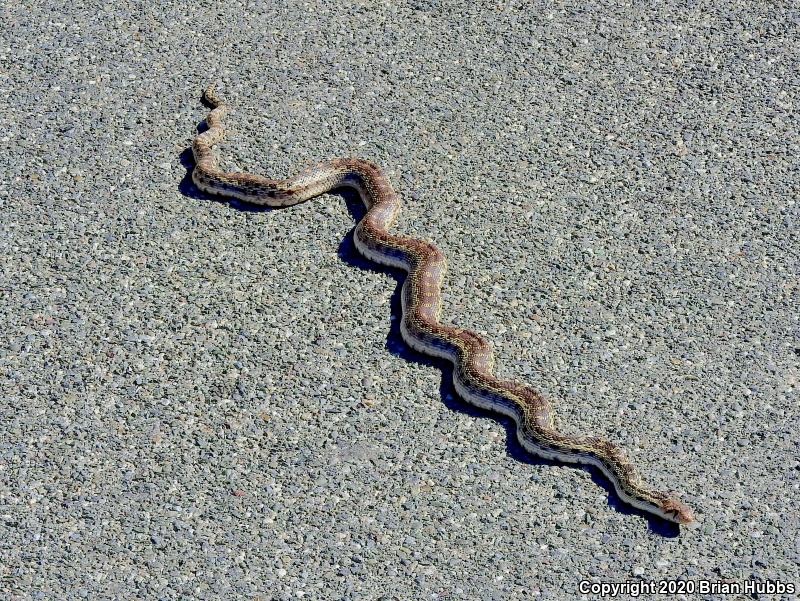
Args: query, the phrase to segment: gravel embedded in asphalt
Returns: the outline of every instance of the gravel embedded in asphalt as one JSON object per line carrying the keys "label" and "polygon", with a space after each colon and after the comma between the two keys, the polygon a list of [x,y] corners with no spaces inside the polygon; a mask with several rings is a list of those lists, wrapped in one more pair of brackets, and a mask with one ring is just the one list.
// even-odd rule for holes
{"label": "gravel embedded in asphalt", "polygon": [[[1,39],[0,291],[0,595],[14,599],[182,598],[313,599],[573,599],[581,580],[779,580],[800,586],[798,382],[800,375],[798,192],[797,59],[799,12],[787,4],[720,3],[692,9],[677,6],[425,1],[372,3],[74,3],[61,7],[39,0],[5,8]],[[321,158],[356,155],[383,165],[405,202],[396,231],[436,242],[448,257],[444,319],[492,339],[500,376],[528,381],[552,399],[564,432],[598,434],[623,444],[647,481],[675,490],[697,511],[698,525],[680,530],[622,506],[597,473],[538,461],[519,451],[506,421],[469,408],[455,397],[441,366],[407,350],[397,337],[399,275],[375,269],[353,250],[351,230],[361,212],[352,198],[330,195],[286,210],[263,211],[207,198],[188,183],[190,142],[206,113],[199,92],[216,79],[233,109],[220,155],[225,167],[283,176]]]}

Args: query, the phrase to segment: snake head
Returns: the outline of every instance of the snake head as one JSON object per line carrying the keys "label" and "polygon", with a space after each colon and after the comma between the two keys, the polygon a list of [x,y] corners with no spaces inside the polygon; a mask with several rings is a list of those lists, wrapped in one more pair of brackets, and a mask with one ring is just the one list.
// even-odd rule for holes
{"label": "snake head", "polygon": [[682,524],[688,524],[694,522],[695,518],[693,512],[689,507],[674,496],[670,496],[661,503],[661,509],[665,517],[670,520]]}

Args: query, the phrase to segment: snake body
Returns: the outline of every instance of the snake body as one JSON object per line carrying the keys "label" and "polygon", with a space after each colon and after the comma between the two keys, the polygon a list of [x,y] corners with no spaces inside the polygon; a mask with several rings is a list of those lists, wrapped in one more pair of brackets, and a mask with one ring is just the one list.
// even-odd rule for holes
{"label": "snake body", "polygon": [[394,235],[389,231],[400,210],[400,198],[381,169],[369,161],[351,158],[340,158],[320,163],[291,178],[275,180],[252,174],[220,170],[212,149],[225,136],[221,121],[226,107],[211,86],[204,95],[212,109],[206,120],[207,130],[196,136],[192,148],[196,163],[192,176],[198,188],[210,194],[236,198],[251,204],[283,207],[297,204],[337,188],[350,187],[358,192],[368,211],[354,229],[355,245],[361,254],[375,263],[404,270],[409,273],[402,288],[402,319],[400,329],[404,341],[417,351],[448,360],[454,365],[453,384],[458,395],[471,404],[508,416],[515,421],[518,440],[528,452],[549,460],[592,465],[600,469],[611,482],[620,498],[631,505],[670,521],[684,524],[694,521],[692,511],[673,494],[653,489],[644,483],[623,451],[611,442],[592,436],[570,436],[556,430],[551,405],[540,393],[521,383],[501,380],[492,374],[494,359],[490,344],[475,332],[442,324],[439,320],[442,302],[441,287],[446,267],[445,257],[437,247],[427,241]]}

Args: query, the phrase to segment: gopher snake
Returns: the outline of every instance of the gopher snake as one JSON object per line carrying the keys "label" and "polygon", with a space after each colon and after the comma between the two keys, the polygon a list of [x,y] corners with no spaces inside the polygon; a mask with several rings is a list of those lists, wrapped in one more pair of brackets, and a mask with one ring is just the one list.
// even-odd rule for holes
{"label": "gopher snake", "polygon": [[541,394],[529,387],[513,381],[502,381],[493,375],[493,354],[489,343],[475,332],[440,324],[441,289],[446,263],[443,253],[430,242],[390,234],[389,230],[400,209],[400,200],[384,173],[373,162],[345,157],[323,162],[291,178],[277,181],[253,174],[221,171],[211,150],[223,137],[222,117],[226,108],[211,86],[204,94],[212,109],[206,120],[208,129],[194,138],[193,151],[196,162],[192,177],[198,188],[207,193],[236,198],[253,204],[280,207],[294,205],[335,189],[344,187],[356,189],[368,211],[354,229],[355,245],[361,254],[375,263],[405,270],[408,274],[402,289],[402,317],[400,331],[405,341],[415,350],[453,362],[453,387],[462,398],[479,407],[507,415],[515,421],[519,440],[526,451],[549,460],[594,465],[609,478],[621,499],[638,508],[677,523],[694,522],[692,511],[673,495],[647,487],[620,448],[601,438],[568,436],[556,430],[550,404]]}

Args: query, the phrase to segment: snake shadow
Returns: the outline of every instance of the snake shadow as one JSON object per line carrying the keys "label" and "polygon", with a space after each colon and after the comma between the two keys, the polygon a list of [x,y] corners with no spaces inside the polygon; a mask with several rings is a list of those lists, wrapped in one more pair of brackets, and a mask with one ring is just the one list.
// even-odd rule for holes
{"label": "snake shadow", "polygon": [[[609,506],[623,515],[637,515],[645,519],[651,532],[666,538],[674,538],[680,535],[680,527],[676,524],[630,506],[618,496],[612,484],[599,469],[593,466],[566,464],[541,458],[526,451],[518,441],[515,422],[510,418],[474,406],[460,399],[453,385],[453,367],[447,360],[427,356],[414,350],[405,343],[400,332],[401,306],[401,288],[407,274],[402,270],[379,265],[367,260],[360,255],[354,244],[354,225],[338,247],[338,255],[343,262],[353,267],[370,272],[387,274],[395,280],[395,289],[390,300],[391,324],[386,343],[387,351],[404,360],[435,368],[441,371],[440,395],[446,407],[473,417],[491,420],[501,425],[506,430],[506,447],[508,454],[521,463],[587,471],[592,481],[606,491]],[[269,212],[285,208],[258,206],[234,199],[208,194],[199,190],[192,181],[191,174],[195,164],[191,147],[180,154],[180,163],[188,170],[178,187],[181,194],[189,198],[201,200],[210,200],[227,204],[233,209],[246,212]],[[366,211],[357,194],[348,188],[332,191],[344,199],[349,213],[357,225]],[[198,127],[198,133],[204,131],[204,123]]]}

